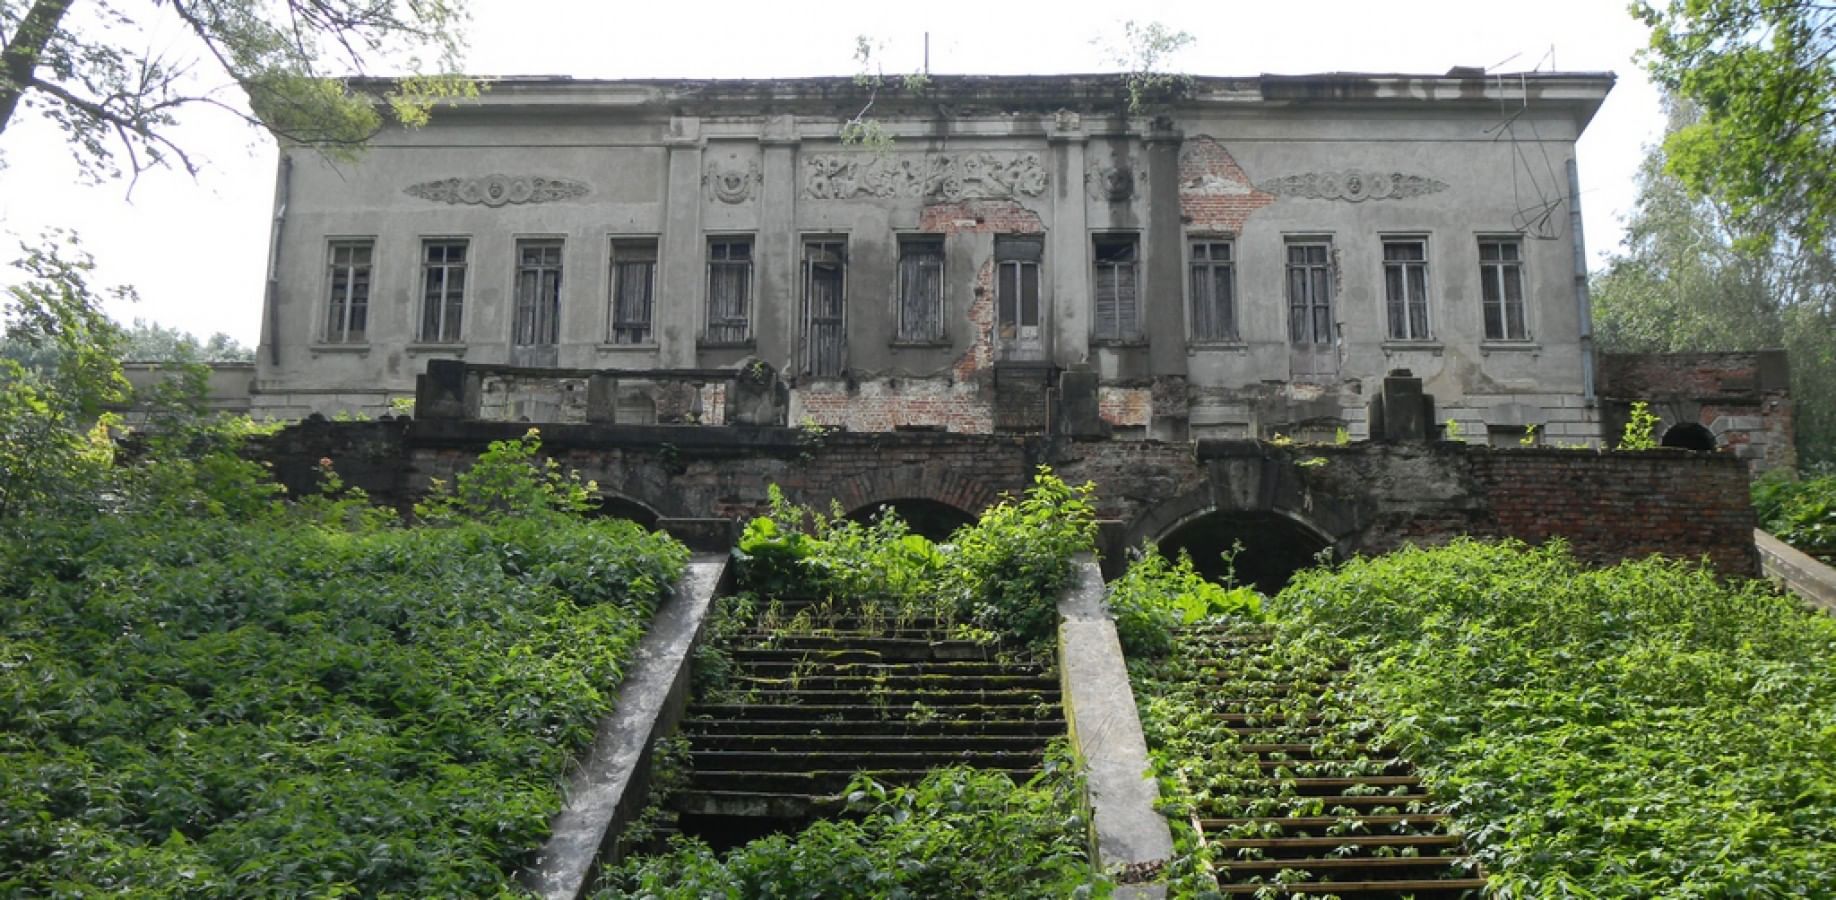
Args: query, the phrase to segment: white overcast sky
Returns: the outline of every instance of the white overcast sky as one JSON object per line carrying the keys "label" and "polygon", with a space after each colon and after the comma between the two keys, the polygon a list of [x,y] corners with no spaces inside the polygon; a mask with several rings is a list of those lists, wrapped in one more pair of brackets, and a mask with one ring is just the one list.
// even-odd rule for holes
{"label": "white overcast sky", "polygon": [[[1204,2],[962,2],[795,4],[766,0],[627,3],[607,0],[473,0],[467,69],[480,75],[569,75],[579,77],[755,77],[853,74],[856,35],[880,39],[888,73],[919,69],[927,30],[932,73],[1037,74],[1108,71],[1116,67],[1092,39],[1119,40],[1122,20],[1157,21],[1192,34],[1197,41],[1167,64],[1169,69],[1207,75],[1291,74],[1330,71],[1440,73],[1457,64],[1496,70],[1613,71],[1620,79],[1578,149],[1591,263],[1617,247],[1644,147],[1662,134],[1659,98],[1633,57],[1647,43],[1647,30],[1628,15],[1625,0],[1404,0],[1381,4],[1363,0],[1208,0]],[[142,301],[110,311],[123,322],[137,316],[205,336],[220,330],[251,346],[257,341],[274,172],[273,142],[219,113],[198,112],[187,119],[180,141],[208,160],[198,179],[167,171],[144,176],[129,198],[124,183],[82,187],[61,136],[43,123],[15,122],[0,139],[0,260],[16,259],[18,245],[55,226],[77,230],[100,264],[100,281],[134,285]],[[143,36],[153,46],[184,47],[183,35],[170,25]],[[0,284],[18,279],[11,268],[0,271]],[[161,7],[143,13],[152,22],[168,13]],[[151,0],[127,0],[126,6],[151,6]]]}

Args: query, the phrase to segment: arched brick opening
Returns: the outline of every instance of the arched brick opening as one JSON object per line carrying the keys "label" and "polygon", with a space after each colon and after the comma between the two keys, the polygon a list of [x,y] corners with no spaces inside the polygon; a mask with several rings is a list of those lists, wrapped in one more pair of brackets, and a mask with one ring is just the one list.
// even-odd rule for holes
{"label": "arched brick opening", "polygon": [[845,510],[870,512],[882,505],[899,502],[926,501],[957,510],[972,518],[994,503],[1009,485],[997,485],[957,469],[935,466],[894,465],[847,478],[833,485],[827,497],[817,499],[818,506],[826,507],[831,498]]}
{"label": "arched brick opening", "polygon": [[862,522],[868,522],[880,515],[883,510],[890,510],[906,523],[910,530],[935,542],[946,540],[957,528],[974,523],[976,516],[949,503],[921,497],[891,499],[859,507],[849,512],[847,518]]}
{"label": "arched brick opening", "polygon": [[588,517],[599,518],[614,518],[632,521],[647,529],[654,529],[660,516],[656,509],[639,501],[616,494],[603,493],[593,501],[587,512]]}
{"label": "arched brick opening", "polygon": [[1661,440],[1661,446],[1684,449],[1699,452],[1714,452],[1717,448],[1718,442],[1713,432],[1700,424],[1684,422],[1672,426],[1665,431]]}
{"label": "arched brick opening", "polygon": [[[1238,583],[1249,584],[1269,594],[1282,589],[1295,572],[1315,565],[1319,554],[1334,547],[1334,540],[1314,524],[1287,510],[1230,510],[1213,508],[1202,510],[1178,520],[1150,540],[1162,554],[1171,558],[1183,551],[1191,555],[1196,568],[1211,580],[1220,581],[1230,573]],[[1241,544],[1228,570],[1223,556]]]}

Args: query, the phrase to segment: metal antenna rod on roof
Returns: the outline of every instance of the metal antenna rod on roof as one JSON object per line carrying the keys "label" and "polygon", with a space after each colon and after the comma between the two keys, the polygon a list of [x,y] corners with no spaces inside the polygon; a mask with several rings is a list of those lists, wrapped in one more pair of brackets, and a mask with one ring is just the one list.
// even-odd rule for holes
{"label": "metal antenna rod on roof", "polygon": [[923,60],[923,73],[928,77],[930,73],[929,66],[929,33],[924,31],[923,45],[924,49]]}

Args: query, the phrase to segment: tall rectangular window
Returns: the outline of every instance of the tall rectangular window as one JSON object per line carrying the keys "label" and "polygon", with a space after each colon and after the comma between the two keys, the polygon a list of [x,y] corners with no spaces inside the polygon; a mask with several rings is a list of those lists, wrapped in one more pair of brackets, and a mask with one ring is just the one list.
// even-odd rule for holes
{"label": "tall rectangular window", "polygon": [[1529,338],[1526,319],[1522,278],[1521,242],[1515,238],[1487,238],[1479,240],[1481,287],[1485,340],[1525,340]]}
{"label": "tall rectangular window", "polygon": [[845,366],[845,306],[847,247],[845,239],[810,239],[803,245],[805,370],[816,377],[841,375]]}
{"label": "tall rectangular window", "polygon": [[913,238],[900,241],[898,300],[898,316],[896,340],[902,342],[933,342],[946,340],[944,309],[943,274],[943,244],[941,240],[930,238]]}
{"label": "tall rectangular window", "polygon": [[334,240],[329,247],[329,293],[328,316],[324,339],[330,343],[364,343],[367,337],[367,316],[372,280],[373,240]]}
{"label": "tall rectangular window", "polygon": [[1233,244],[1227,241],[1196,241],[1191,244],[1190,270],[1193,338],[1199,341],[1233,341],[1239,339],[1234,302],[1234,271]]}
{"label": "tall rectangular window", "polygon": [[616,240],[612,242],[611,269],[612,292],[610,342],[618,344],[643,344],[651,342],[657,257],[657,242],[652,240]]}
{"label": "tall rectangular window", "polygon": [[996,336],[1006,345],[1037,350],[1042,344],[1040,329],[1040,265],[1043,255],[1043,239],[1036,237],[997,236],[995,241],[996,271]]}
{"label": "tall rectangular window", "polygon": [[523,346],[553,345],[558,343],[563,244],[560,240],[544,239],[517,240],[516,249],[517,264],[513,332],[513,344]]}
{"label": "tall rectangular window", "polygon": [[1290,343],[1298,345],[1328,345],[1332,343],[1332,283],[1330,267],[1330,243],[1322,241],[1291,241],[1287,246],[1287,288],[1289,308]]}
{"label": "tall rectangular window", "polygon": [[748,237],[711,238],[708,247],[708,310],[706,340],[715,343],[737,343],[750,338],[750,296],[752,269],[752,240]]}
{"label": "tall rectangular window", "polygon": [[456,343],[461,341],[462,321],[467,274],[469,242],[463,239],[437,239],[423,241],[422,278],[422,310],[419,341],[430,343]]}
{"label": "tall rectangular window", "polygon": [[1418,238],[1394,238],[1383,241],[1387,331],[1387,339],[1401,341],[1426,340],[1431,337],[1428,316],[1426,241]]}
{"label": "tall rectangular window", "polygon": [[1100,340],[1131,340],[1140,338],[1138,242],[1134,235],[1100,235],[1093,238],[1094,264],[1094,337]]}

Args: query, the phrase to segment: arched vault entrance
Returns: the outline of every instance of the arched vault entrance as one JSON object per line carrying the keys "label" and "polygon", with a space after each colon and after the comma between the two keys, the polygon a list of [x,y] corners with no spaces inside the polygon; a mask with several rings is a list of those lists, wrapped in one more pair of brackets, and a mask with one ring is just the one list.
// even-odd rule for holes
{"label": "arched vault entrance", "polygon": [[918,497],[907,497],[880,501],[862,506],[848,513],[847,518],[865,523],[879,515],[883,509],[889,509],[905,522],[912,532],[936,542],[945,541],[957,528],[974,522],[976,517],[953,505],[933,499]]}
{"label": "arched vault entrance", "polygon": [[1717,448],[1717,438],[1711,430],[1697,423],[1679,423],[1666,430],[1661,440],[1661,446],[1685,449],[1697,452],[1714,452]]}
{"label": "arched vault entrance", "polygon": [[1331,546],[1331,542],[1312,528],[1282,514],[1269,511],[1212,511],[1196,515],[1176,524],[1156,541],[1160,552],[1173,559],[1182,551],[1189,553],[1197,569],[1211,580],[1222,581],[1227,572],[1223,555],[1240,543],[1243,549],[1234,558],[1234,579],[1271,595],[1282,588],[1296,571],[1313,566],[1317,554]]}

